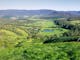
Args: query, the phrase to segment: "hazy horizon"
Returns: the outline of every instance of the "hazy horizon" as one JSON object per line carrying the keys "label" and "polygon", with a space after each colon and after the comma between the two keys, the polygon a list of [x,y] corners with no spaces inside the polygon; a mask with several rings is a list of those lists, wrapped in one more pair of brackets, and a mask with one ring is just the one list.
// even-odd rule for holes
{"label": "hazy horizon", "polygon": [[80,11],[80,7],[79,9],[80,4],[80,0],[0,0],[0,10],[16,10],[14,9],[19,10],[35,10],[46,9],[50,10],[63,11]]}

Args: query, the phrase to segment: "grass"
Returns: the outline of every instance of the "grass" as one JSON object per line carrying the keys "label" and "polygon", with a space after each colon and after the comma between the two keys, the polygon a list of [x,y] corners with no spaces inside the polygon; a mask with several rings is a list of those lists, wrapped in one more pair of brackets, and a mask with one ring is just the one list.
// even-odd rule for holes
{"label": "grass", "polygon": [[80,20],[72,20],[74,21],[70,21],[70,23],[75,25],[78,24],[80,25]]}
{"label": "grass", "polygon": [[[69,31],[68,30],[61,28],[42,28],[40,32],[38,34],[45,36],[48,36],[53,35],[54,36],[55,35],[59,37],[60,36],[65,32]],[[47,32],[44,30],[53,30],[51,32]]]}
{"label": "grass", "polygon": [[30,25],[35,26],[48,27],[56,27],[56,26],[53,21],[44,19],[29,19],[36,22],[32,23],[30,23]]}

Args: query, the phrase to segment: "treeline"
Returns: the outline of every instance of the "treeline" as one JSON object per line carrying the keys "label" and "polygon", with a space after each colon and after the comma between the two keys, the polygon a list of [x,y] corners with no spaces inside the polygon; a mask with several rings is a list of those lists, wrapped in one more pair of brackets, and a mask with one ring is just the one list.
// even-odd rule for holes
{"label": "treeline", "polygon": [[80,25],[75,25],[71,24],[69,19],[65,20],[56,20],[54,21],[57,26],[58,24],[58,27],[70,30],[67,32],[65,32],[61,35],[63,36],[57,37],[55,37],[51,36],[44,41],[43,43],[49,43],[62,42],[79,42],[80,40]]}
{"label": "treeline", "polygon": [[52,37],[47,39],[47,40],[43,42],[44,44],[47,43],[51,43],[64,42],[79,42],[80,41],[80,37],[75,37],[69,36],[71,37],[55,37],[57,38]]}
{"label": "treeline", "polygon": [[70,35],[75,36],[80,36],[80,25],[75,25],[71,24],[68,20],[55,20],[55,22],[54,20],[55,24],[62,28],[69,29],[70,31],[63,34],[67,36],[72,36]]}

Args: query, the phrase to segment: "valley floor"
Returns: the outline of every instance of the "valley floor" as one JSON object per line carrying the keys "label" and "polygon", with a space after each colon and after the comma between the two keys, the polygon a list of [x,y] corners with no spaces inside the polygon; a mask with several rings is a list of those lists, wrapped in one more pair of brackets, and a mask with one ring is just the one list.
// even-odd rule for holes
{"label": "valley floor", "polygon": [[[0,23],[0,60],[80,60],[80,42],[76,40],[80,37],[80,36],[75,37],[71,36],[67,37],[68,34],[66,33],[71,32],[71,30],[63,28],[57,25],[54,21],[54,18],[53,20],[51,19],[36,19],[28,18],[30,19],[22,20],[8,20],[4,19],[2,20],[1,18]],[[79,24],[76,22],[72,21],[71,20],[71,25],[72,23],[73,22],[76,24],[76,23]],[[65,26],[65,24],[60,24],[61,26]],[[76,31],[80,32],[77,30],[76,30]],[[78,36],[78,33],[77,34]]]}

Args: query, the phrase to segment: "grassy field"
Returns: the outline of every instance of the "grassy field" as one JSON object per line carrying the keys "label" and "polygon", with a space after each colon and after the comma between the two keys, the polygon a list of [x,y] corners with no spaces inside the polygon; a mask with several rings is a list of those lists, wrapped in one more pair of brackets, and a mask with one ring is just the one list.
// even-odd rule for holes
{"label": "grassy field", "polygon": [[77,21],[74,20],[72,21],[70,21],[70,23],[76,25],[77,24],[78,25],[79,24],[80,26],[80,20],[75,20]]}
{"label": "grassy field", "polygon": [[41,29],[41,31],[37,34],[41,34],[41,35],[45,36],[54,35],[52,36],[56,35],[58,37],[63,35],[61,34],[68,31],[68,30],[60,28],[45,28]]}

